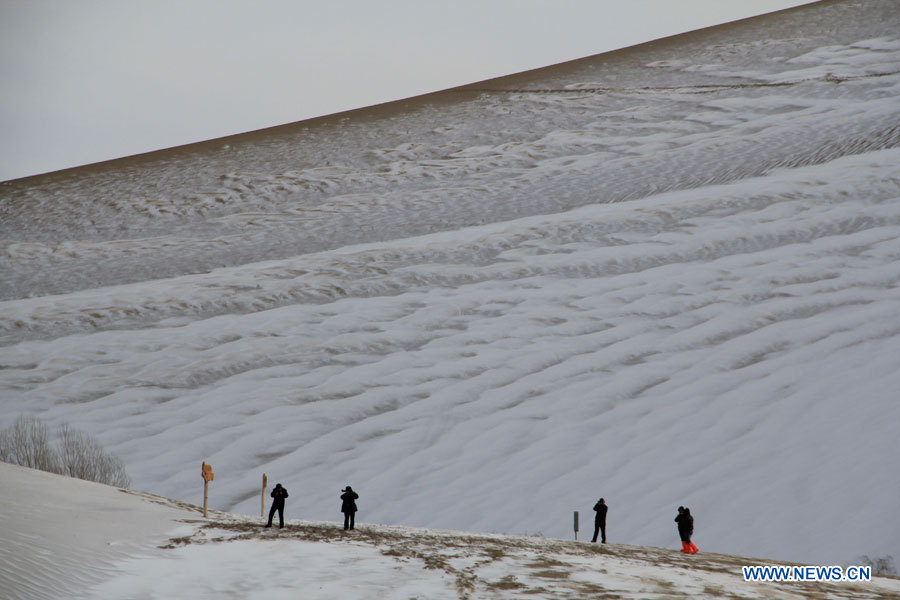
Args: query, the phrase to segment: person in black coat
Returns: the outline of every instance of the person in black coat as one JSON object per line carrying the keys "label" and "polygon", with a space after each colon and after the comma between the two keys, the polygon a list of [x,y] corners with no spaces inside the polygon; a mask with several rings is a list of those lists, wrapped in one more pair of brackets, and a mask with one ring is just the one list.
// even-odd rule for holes
{"label": "person in black coat", "polygon": [[592,543],[596,543],[598,535],[598,532],[601,536],[601,543],[606,543],[606,534],[605,530],[606,524],[606,515],[609,507],[605,504],[604,498],[600,498],[593,508],[596,512],[594,525],[595,526]]}
{"label": "person in black coat", "polygon": [[691,554],[695,554],[698,550],[691,540],[693,532],[693,518],[688,508],[681,506],[678,509],[678,514],[675,519],[677,525],[680,538],[682,542],[682,552]]}
{"label": "person in black coat", "polygon": [[285,500],[288,496],[287,490],[283,487],[281,483],[278,483],[272,491],[270,495],[273,499],[272,505],[269,513],[267,527],[271,527],[274,515],[277,509],[279,516],[280,528],[284,528],[284,510]]}
{"label": "person in black coat", "polygon": [[687,545],[689,538],[689,533],[687,533],[687,521],[684,512],[684,506],[679,506],[677,510],[677,514],[674,520],[676,522],[678,533],[682,543],[682,552],[687,552]]}
{"label": "person in black coat", "polygon": [[354,492],[349,485],[342,491],[341,500],[342,498],[342,506],[341,510],[344,514],[344,530],[353,530],[355,523],[355,514],[358,510],[355,500],[359,498],[358,494]]}

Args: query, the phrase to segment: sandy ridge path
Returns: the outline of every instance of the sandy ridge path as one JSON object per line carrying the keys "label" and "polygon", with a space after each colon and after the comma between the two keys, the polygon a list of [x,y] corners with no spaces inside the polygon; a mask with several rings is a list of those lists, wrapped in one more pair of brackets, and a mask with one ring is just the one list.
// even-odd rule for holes
{"label": "sandy ridge path", "polygon": [[[454,597],[460,600],[539,598],[550,600],[569,598],[729,598],[738,599],[779,598],[784,600],[821,598],[824,593],[846,599],[862,598],[888,600],[900,594],[900,579],[879,577],[864,583],[807,583],[785,582],[760,584],[743,580],[742,566],[786,564],[770,560],[704,552],[688,556],[675,549],[621,544],[603,544],[529,536],[472,533],[365,524],[348,533],[336,522],[288,520],[284,529],[264,528],[262,519],[221,513],[190,535],[173,539],[167,548],[176,551],[181,560],[226,561],[214,575],[200,573],[194,583],[199,590],[216,585],[220,589],[250,588],[254,569],[260,568],[250,557],[262,553],[260,542],[271,543],[267,556],[290,554],[289,545],[306,549],[307,554],[327,551],[339,559],[357,554],[366,562],[354,565],[353,587],[365,597],[382,597],[374,586],[367,588],[366,571],[398,572],[397,582],[429,573],[442,579],[440,594],[434,590],[422,597]],[[336,592],[344,577],[316,571],[322,568],[310,555],[304,560],[294,560],[281,583],[311,598],[346,597]],[[128,574],[108,588],[129,587]],[[184,561],[171,569],[174,578],[183,570]],[[342,575],[348,567],[336,565],[332,568]],[[399,593],[385,597],[407,597]],[[234,570],[234,576],[221,574]]]}

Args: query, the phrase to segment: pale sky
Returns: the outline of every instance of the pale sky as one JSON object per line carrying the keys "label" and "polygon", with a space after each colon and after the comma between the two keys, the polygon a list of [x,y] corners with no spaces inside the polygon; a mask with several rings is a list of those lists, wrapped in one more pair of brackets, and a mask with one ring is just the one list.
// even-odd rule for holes
{"label": "pale sky", "polygon": [[587,56],[686,31],[811,2],[806,0],[306,0],[0,0],[0,181],[296,121],[406,97]]}

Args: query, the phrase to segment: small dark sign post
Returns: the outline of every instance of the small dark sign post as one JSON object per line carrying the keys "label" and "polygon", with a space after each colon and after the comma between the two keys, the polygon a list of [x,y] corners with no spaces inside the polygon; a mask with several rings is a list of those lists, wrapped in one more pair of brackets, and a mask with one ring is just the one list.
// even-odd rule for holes
{"label": "small dark sign post", "polygon": [[579,529],[579,515],[578,511],[574,511],[574,525],[575,539],[577,542],[577,536]]}

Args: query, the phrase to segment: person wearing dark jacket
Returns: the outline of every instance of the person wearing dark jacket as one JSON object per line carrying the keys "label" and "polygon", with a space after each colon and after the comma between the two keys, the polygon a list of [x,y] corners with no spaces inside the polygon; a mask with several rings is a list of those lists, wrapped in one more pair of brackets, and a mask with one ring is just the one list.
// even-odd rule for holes
{"label": "person wearing dark jacket", "polygon": [[274,515],[277,509],[278,515],[279,513],[280,528],[284,528],[284,510],[285,500],[288,496],[287,490],[283,487],[281,483],[278,483],[272,491],[270,495],[273,499],[272,505],[269,513],[267,527],[271,527]]}
{"label": "person wearing dark jacket", "polygon": [[680,537],[682,542],[682,553],[694,554],[698,552],[698,549],[691,539],[693,532],[693,518],[690,513],[690,509],[680,506],[678,509],[678,514],[675,519]]}
{"label": "person wearing dark jacket", "polygon": [[606,543],[606,534],[605,530],[606,524],[606,515],[609,507],[605,504],[604,498],[600,498],[593,508],[596,512],[594,525],[595,526],[592,543],[596,543],[598,535],[598,533],[601,534],[601,543]]}
{"label": "person wearing dark jacket", "polygon": [[349,485],[342,491],[341,500],[342,498],[342,505],[341,512],[344,513],[344,530],[353,530],[355,523],[355,514],[358,510],[355,500],[359,498],[358,494],[354,492]]}

